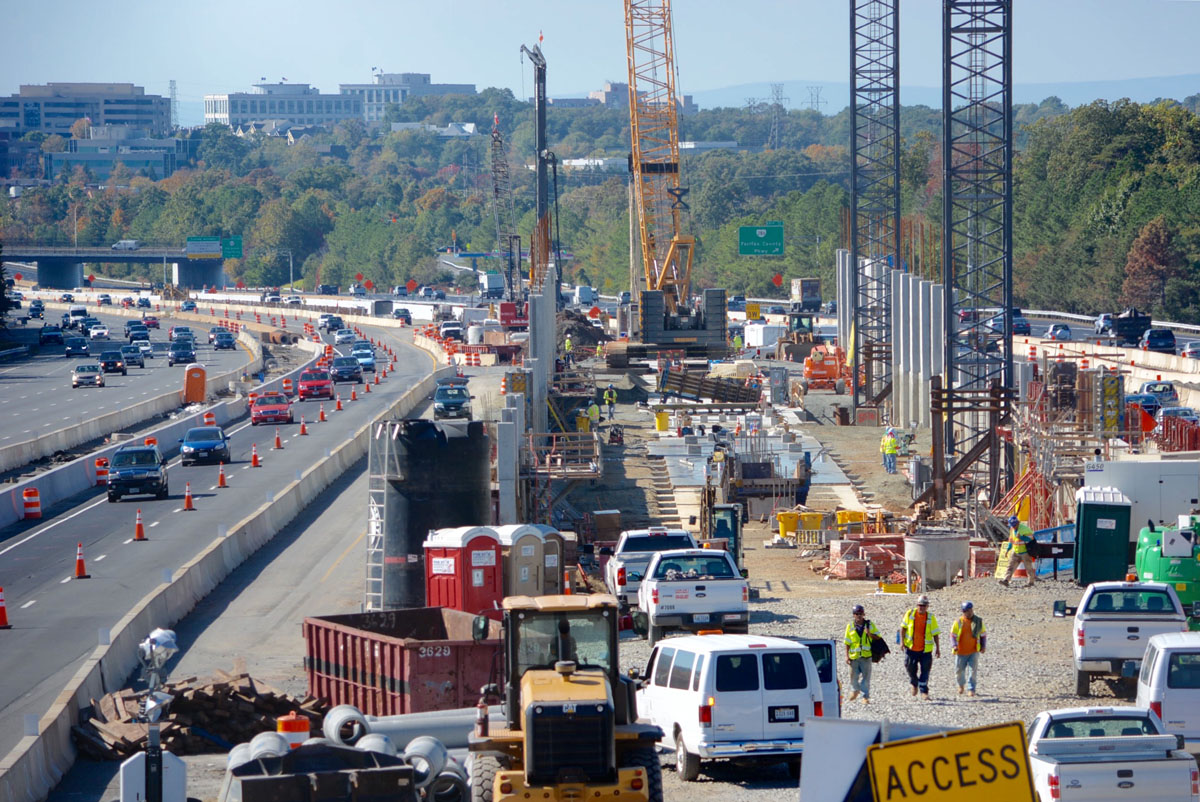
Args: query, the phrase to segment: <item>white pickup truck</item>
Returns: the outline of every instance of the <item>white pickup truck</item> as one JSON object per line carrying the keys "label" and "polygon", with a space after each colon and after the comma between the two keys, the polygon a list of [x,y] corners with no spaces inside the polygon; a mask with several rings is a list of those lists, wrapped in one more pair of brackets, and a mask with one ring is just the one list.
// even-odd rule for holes
{"label": "white pickup truck", "polygon": [[650,645],[654,646],[667,631],[680,629],[696,632],[708,629],[717,629],[735,633],[747,633],[749,620],[749,583],[741,576],[728,551],[695,548],[658,552],[652,557],[638,591],[638,609],[646,616],[647,634]]}
{"label": "white pickup truck", "polygon": [[1040,713],[1029,728],[1028,756],[1035,789],[1041,802],[1105,802],[1109,800],[1135,800],[1139,802],[1195,802],[1200,799],[1200,777],[1195,759],[1181,749],[1180,738],[1165,733],[1161,720],[1150,709],[1130,707],[1060,709]]}
{"label": "white pickup truck", "polygon": [[622,605],[636,606],[638,591],[642,578],[651,559],[656,552],[674,549],[697,548],[697,542],[687,530],[652,527],[647,529],[630,530],[622,532],[612,555],[605,565],[605,582],[608,589]]}
{"label": "white pickup truck", "polygon": [[1077,608],[1068,608],[1064,601],[1054,602],[1055,617],[1074,615],[1073,652],[1076,675],[1076,694],[1081,697],[1090,696],[1090,682],[1093,677],[1111,676],[1131,678],[1136,676],[1150,636],[1162,633],[1188,631],[1187,615],[1172,586],[1164,583],[1150,582],[1100,582],[1087,586]]}

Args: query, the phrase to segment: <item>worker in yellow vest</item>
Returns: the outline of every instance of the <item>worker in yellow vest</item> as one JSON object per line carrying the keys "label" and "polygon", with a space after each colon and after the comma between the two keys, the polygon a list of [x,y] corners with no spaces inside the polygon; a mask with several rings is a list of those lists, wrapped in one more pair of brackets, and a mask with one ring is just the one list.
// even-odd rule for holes
{"label": "worker in yellow vest", "polygon": [[617,392],[613,384],[609,384],[603,394],[603,399],[607,410],[609,422],[613,420],[615,412],[615,405],[617,401]]}
{"label": "worker in yellow vest", "polygon": [[570,335],[565,336],[564,347],[565,361],[568,368],[572,363],[572,358],[573,344]]}
{"label": "worker in yellow vest", "polygon": [[874,623],[865,618],[865,610],[862,604],[855,604],[852,608],[853,620],[847,625],[844,636],[844,643],[846,647],[846,657],[849,669],[852,692],[850,699],[852,701],[862,695],[864,705],[869,704],[870,691],[869,687],[873,663],[871,642],[875,638],[880,637],[878,629]]}
{"label": "worker in yellow vest", "polygon": [[1015,515],[1008,518],[1009,530],[1009,537],[1006,545],[1006,549],[1009,555],[1009,562],[1004,579],[1000,580],[1001,585],[1008,586],[1011,579],[1018,565],[1024,565],[1027,575],[1027,586],[1032,587],[1036,581],[1036,569],[1035,564],[1029,552],[1029,546],[1034,540],[1033,531]]}
{"label": "worker in yellow vest", "polygon": [[919,692],[923,700],[929,700],[929,676],[934,657],[940,658],[940,629],[935,615],[929,611],[930,599],[923,593],[918,599],[917,606],[906,611],[902,620],[902,643],[905,649],[905,667],[910,679],[912,696],[916,696]]}
{"label": "worker in yellow vest", "polygon": [[896,461],[899,448],[899,444],[893,428],[889,427],[881,440],[880,449],[883,456],[883,464],[888,474],[897,474]]}
{"label": "worker in yellow vest", "polygon": [[987,631],[982,619],[976,615],[971,601],[964,601],[961,606],[962,614],[953,624],[951,633],[953,650],[955,655],[956,678],[960,695],[966,690],[969,696],[976,696],[976,682],[979,655],[986,651]]}

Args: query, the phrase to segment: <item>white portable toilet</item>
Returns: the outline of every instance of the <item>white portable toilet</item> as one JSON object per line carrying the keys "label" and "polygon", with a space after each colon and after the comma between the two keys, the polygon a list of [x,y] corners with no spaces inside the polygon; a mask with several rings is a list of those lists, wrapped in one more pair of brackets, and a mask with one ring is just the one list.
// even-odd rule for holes
{"label": "white portable toilet", "polygon": [[543,573],[545,536],[542,531],[536,527],[528,524],[513,524],[492,527],[500,541],[505,565],[504,576],[506,596],[519,595],[537,596],[543,595],[544,579]]}
{"label": "white portable toilet", "polygon": [[559,594],[563,592],[564,550],[564,539],[557,529],[551,526],[543,524],[532,524],[542,533],[544,540],[543,562],[544,570],[544,588],[543,593],[547,595]]}

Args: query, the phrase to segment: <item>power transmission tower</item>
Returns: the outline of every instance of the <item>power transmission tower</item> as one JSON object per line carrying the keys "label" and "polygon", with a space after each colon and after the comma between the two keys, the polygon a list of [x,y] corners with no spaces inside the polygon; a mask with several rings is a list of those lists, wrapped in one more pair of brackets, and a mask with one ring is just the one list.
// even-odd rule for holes
{"label": "power transmission tower", "polygon": [[176,79],[170,79],[169,84],[170,110],[170,124],[173,131],[179,128],[178,104],[177,93]]}
{"label": "power transmission tower", "polygon": [[784,83],[772,83],[771,88],[771,98],[757,98],[749,97],[745,99],[745,110],[756,114],[765,113],[771,114],[766,145],[770,149],[776,149],[780,147],[782,136],[783,119],[786,114],[786,105],[791,99],[784,95]]}
{"label": "power transmission tower", "polygon": [[823,86],[817,85],[811,85],[806,87],[809,94],[809,109],[820,112],[822,108],[827,105],[827,101],[820,97],[823,90]]}

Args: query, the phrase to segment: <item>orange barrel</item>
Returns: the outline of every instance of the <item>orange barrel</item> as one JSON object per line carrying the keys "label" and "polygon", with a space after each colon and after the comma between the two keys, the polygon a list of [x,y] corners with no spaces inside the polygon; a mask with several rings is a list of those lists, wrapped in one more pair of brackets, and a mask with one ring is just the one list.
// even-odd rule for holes
{"label": "orange barrel", "polygon": [[158,443],[157,438],[153,437],[148,437],[144,439],[144,445],[148,446],[157,445]]}
{"label": "orange barrel", "polygon": [[97,485],[106,485],[109,471],[109,459],[102,457],[95,459],[95,479]]}
{"label": "orange barrel", "polygon": [[294,711],[286,715],[277,718],[277,732],[287,740],[291,749],[295,749],[302,745],[310,736],[310,723],[308,717],[300,716]]}
{"label": "orange barrel", "polygon": [[38,489],[30,487],[23,490],[24,516],[25,519],[40,519],[42,516],[41,512],[40,495]]}

